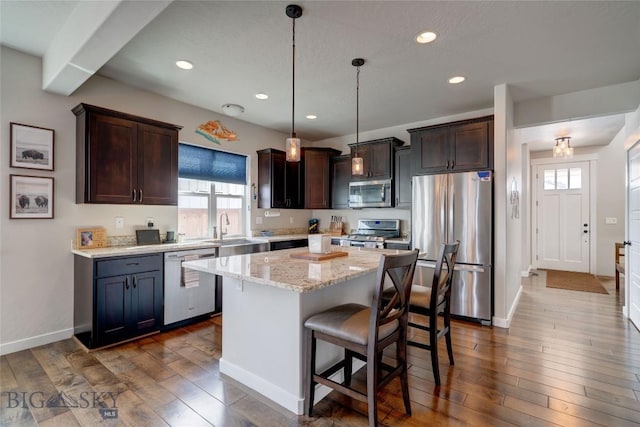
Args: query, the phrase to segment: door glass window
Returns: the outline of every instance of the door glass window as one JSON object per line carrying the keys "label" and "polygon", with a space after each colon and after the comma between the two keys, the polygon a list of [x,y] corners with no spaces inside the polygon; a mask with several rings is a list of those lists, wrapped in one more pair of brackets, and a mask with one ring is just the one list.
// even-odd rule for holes
{"label": "door glass window", "polygon": [[556,181],[555,170],[544,170],[544,190],[555,190],[556,188]]}
{"label": "door glass window", "polygon": [[581,189],[582,187],[582,169],[580,168],[570,168],[569,184],[569,188],[572,189]]}
{"label": "door glass window", "polygon": [[557,175],[556,181],[557,189],[560,190],[569,188],[569,187],[568,183],[569,179],[568,169],[557,169],[556,172],[556,177]]}
{"label": "door glass window", "polygon": [[544,170],[544,181],[543,186],[544,190],[557,190],[580,189],[582,188],[582,168],[560,168],[558,169],[550,169]]}

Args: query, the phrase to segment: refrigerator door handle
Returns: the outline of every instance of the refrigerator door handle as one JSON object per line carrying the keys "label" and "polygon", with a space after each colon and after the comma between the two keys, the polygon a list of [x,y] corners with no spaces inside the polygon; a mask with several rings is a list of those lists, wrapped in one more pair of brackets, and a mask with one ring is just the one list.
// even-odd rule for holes
{"label": "refrigerator door handle", "polygon": [[[485,266],[476,265],[460,264],[456,264],[453,271],[468,271],[481,273],[485,273]],[[416,264],[417,267],[435,269],[436,262],[432,261],[418,260]],[[442,267],[446,270],[446,265]]]}
{"label": "refrigerator door handle", "polygon": [[475,265],[460,264],[456,264],[454,268],[454,271],[469,271],[483,273],[485,272],[485,266]]}

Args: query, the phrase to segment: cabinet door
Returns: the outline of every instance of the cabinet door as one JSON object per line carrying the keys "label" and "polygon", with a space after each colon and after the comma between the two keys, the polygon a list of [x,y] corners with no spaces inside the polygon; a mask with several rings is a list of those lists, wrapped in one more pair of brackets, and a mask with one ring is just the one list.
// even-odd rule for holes
{"label": "cabinet door", "polygon": [[349,201],[349,183],[351,179],[351,156],[346,155],[333,158],[332,175],[332,208],[337,209],[345,209],[349,207],[348,203]]}
{"label": "cabinet door", "polygon": [[178,138],[177,131],[144,124],[138,124],[138,158],[137,189],[138,193],[137,198],[138,202],[149,205],[177,205],[178,159]]}
{"label": "cabinet door", "polygon": [[130,326],[131,336],[135,336],[154,331],[159,329],[162,323],[163,309],[163,289],[162,272],[158,270],[156,271],[144,272],[131,275],[131,314],[129,326]]}
{"label": "cabinet door", "polygon": [[393,154],[392,145],[390,142],[374,143],[370,145],[368,151],[368,159],[365,159],[365,171],[368,171],[368,179],[388,179],[392,178],[393,162]]}
{"label": "cabinet door", "polygon": [[121,204],[133,202],[135,185],[137,178],[137,126],[135,122],[119,118],[98,114],[92,114],[90,121],[90,139],[88,157],[90,168],[87,172],[89,202]]}
{"label": "cabinet door", "polygon": [[131,287],[130,276],[126,275],[116,276],[96,279],[96,332],[97,342],[94,346],[100,346],[124,340],[130,337],[130,334],[128,325],[130,317],[131,297]]}
{"label": "cabinet door", "polygon": [[304,207],[307,209],[325,209],[330,207],[330,200],[331,196],[330,189],[330,180],[331,176],[330,169],[330,152],[322,151],[305,150],[304,157],[305,181],[305,202]]}
{"label": "cabinet door", "polygon": [[412,203],[411,184],[412,175],[411,172],[411,152],[410,147],[402,148],[395,151],[395,194],[396,198],[395,203],[395,207],[400,208],[410,208]]}
{"label": "cabinet door", "polygon": [[449,155],[449,127],[442,127],[411,134],[411,143],[412,157],[414,158],[415,174],[425,174],[444,171],[447,171],[450,164]]}
{"label": "cabinet door", "polygon": [[488,122],[480,122],[478,123],[471,123],[452,127],[450,136],[451,140],[452,162],[450,168],[456,171],[473,170],[488,168],[489,164],[489,151]]}
{"label": "cabinet door", "polygon": [[304,174],[303,161],[297,162],[286,162],[285,158],[285,192],[286,206],[284,207],[299,209],[304,208]]}

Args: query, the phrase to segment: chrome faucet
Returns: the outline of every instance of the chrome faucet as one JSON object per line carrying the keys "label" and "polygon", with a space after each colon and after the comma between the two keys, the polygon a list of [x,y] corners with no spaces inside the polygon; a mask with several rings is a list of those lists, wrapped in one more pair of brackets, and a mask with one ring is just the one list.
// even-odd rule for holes
{"label": "chrome faucet", "polygon": [[[223,225],[226,226],[230,225],[230,221],[229,220],[228,215],[226,212],[222,212],[219,217],[220,231],[220,240],[222,240],[223,236],[228,234],[228,232],[226,228],[223,228]],[[224,224],[222,221],[223,215],[225,219],[225,220]]]}

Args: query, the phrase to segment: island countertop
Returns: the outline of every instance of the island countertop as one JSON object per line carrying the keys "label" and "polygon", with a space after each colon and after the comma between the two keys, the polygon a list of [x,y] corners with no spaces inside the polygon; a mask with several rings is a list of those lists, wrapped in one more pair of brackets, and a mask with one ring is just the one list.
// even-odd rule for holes
{"label": "island countertop", "polygon": [[374,272],[377,268],[381,254],[396,254],[404,251],[395,250],[332,246],[332,251],[346,252],[348,256],[343,256],[320,261],[292,258],[292,254],[308,253],[308,248],[297,248],[228,257],[189,261],[183,262],[183,267],[195,270],[237,279],[244,280],[303,293],[310,292]]}

